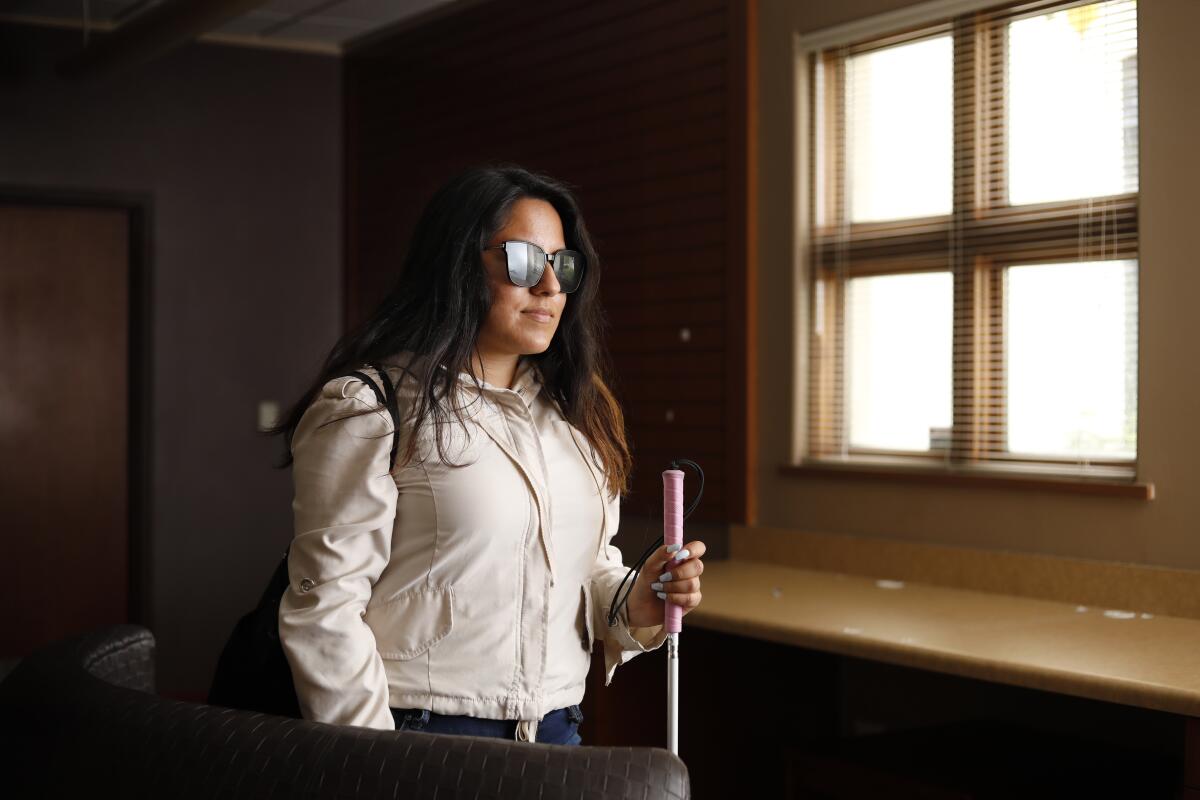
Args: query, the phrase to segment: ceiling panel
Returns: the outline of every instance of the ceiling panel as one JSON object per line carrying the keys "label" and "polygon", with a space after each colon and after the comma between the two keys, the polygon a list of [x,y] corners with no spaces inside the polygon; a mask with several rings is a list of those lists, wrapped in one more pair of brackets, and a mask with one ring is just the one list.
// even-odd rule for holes
{"label": "ceiling panel", "polygon": [[241,20],[235,20],[214,32],[223,34],[234,33],[252,36],[260,36],[274,42],[285,40],[308,41],[316,41],[334,44],[339,44],[369,30],[366,26],[348,26],[344,24],[332,25],[310,19],[306,19],[276,31],[260,20],[252,24],[247,24]]}
{"label": "ceiling panel", "polygon": [[[369,30],[375,25],[369,21],[324,16],[306,17],[280,12],[272,5],[253,11],[234,19],[217,29],[219,33],[269,36],[274,39],[300,38],[307,39],[318,38],[324,41],[341,41]],[[317,37],[310,35],[311,31],[319,33]]]}
{"label": "ceiling panel", "polygon": [[[10,0],[0,4],[0,10],[7,14],[16,14],[43,17],[83,20],[83,0]],[[122,9],[134,4],[137,0],[90,0],[90,19],[94,21],[108,21]]]}
{"label": "ceiling panel", "polygon": [[[291,0],[270,0],[259,7],[228,22],[213,32],[247,37],[262,36],[277,46],[290,40],[300,43],[313,41],[341,45],[357,37],[385,27],[433,8],[446,5],[453,0]],[[44,19],[62,19],[82,24],[84,0],[0,0],[0,15],[12,21]],[[100,23],[111,22],[122,10],[138,5],[139,13],[164,1],[158,0],[139,5],[137,0],[88,0],[90,21]]]}

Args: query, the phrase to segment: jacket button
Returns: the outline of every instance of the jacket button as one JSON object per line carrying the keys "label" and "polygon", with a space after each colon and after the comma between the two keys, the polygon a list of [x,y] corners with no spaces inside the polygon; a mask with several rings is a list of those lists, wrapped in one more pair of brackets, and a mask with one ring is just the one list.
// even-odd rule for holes
{"label": "jacket button", "polygon": [[315,583],[313,580],[305,578],[300,583],[300,588],[301,592],[307,592],[315,587]]}

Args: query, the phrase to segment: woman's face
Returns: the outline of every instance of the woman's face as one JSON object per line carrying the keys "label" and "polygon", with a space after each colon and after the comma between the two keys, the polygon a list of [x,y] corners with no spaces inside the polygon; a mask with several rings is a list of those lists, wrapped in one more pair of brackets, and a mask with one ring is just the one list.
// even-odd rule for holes
{"label": "woman's face", "polygon": [[[519,287],[508,281],[505,251],[498,249],[484,251],[482,255],[485,272],[492,292],[493,302],[477,338],[476,347],[482,359],[511,357],[544,352],[550,345],[565,306],[567,295],[563,293],[550,265],[546,265],[539,283],[532,287]],[[514,203],[507,221],[491,238],[487,245],[491,247],[513,239],[531,242],[551,254],[566,247],[561,220],[551,204],[541,199],[523,198]]]}

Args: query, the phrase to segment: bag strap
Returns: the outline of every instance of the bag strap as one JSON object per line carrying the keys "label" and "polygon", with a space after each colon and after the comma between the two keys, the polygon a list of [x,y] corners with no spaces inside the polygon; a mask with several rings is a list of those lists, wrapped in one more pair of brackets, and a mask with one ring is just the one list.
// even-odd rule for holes
{"label": "bag strap", "polygon": [[372,389],[379,404],[386,407],[393,422],[393,442],[390,457],[390,469],[394,469],[398,450],[400,426],[397,400],[395,390],[386,372],[380,363],[372,363],[368,365],[376,370],[383,385],[382,389],[374,380],[364,373],[356,370],[348,373],[349,376],[357,377]]}

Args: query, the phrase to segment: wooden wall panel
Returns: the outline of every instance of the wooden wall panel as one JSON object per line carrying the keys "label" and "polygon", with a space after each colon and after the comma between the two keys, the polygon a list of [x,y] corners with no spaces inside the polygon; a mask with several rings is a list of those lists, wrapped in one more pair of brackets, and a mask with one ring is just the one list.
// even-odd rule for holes
{"label": "wooden wall panel", "polygon": [[610,325],[609,344],[616,370],[614,389],[624,405],[635,452],[636,473],[625,513],[653,516],[661,512],[661,471],[671,456],[691,457],[706,469],[707,489],[696,521],[749,522],[750,404],[750,271],[748,137],[752,116],[747,85],[752,7],[743,0],[614,0],[610,2],[490,0],[431,18],[356,48],[345,58],[347,325],[363,318],[395,279],[415,219],[432,191],[453,173],[474,163],[508,161],[548,173],[575,186],[603,263],[602,299]]}

